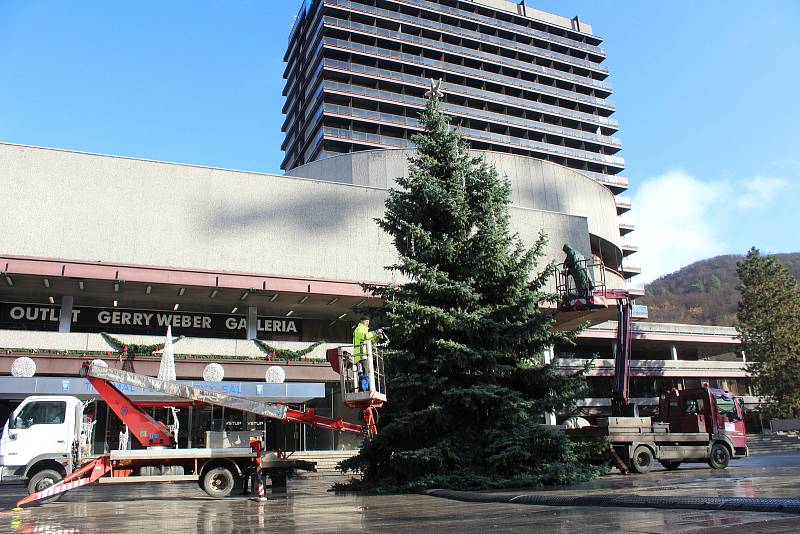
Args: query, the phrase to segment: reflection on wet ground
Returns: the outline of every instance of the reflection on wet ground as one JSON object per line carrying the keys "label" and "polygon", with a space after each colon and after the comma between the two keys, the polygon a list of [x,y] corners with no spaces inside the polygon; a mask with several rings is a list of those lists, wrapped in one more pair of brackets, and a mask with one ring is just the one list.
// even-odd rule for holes
{"label": "reflection on wet ground", "polygon": [[[94,486],[72,492],[59,502],[15,512],[9,510],[22,491],[22,486],[0,486],[0,532],[70,532],[157,532],[240,533],[268,531],[291,532],[365,532],[419,533],[421,529],[445,533],[484,532],[591,533],[622,532],[639,533],[686,532],[800,532],[800,517],[786,514],[720,511],[635,509],[602,507],[555,507],[457,502],[423,495],[371,496],[332,493],[327,490],[336,479],[319,477],[291,480],[287,497],[260,503],[239,497],[217,500],[206,497],[194,483]],[[671,472],[661,471],[635,476],[611,475],[595,481],[571,487],[546,490],[547,494],[613,494],[772,497],[800,498],[800,454],[752,457],[734,464],[726,471],[715,471],[699,465]],[[533,490],[517,490],[509,493],[529,493]]]}

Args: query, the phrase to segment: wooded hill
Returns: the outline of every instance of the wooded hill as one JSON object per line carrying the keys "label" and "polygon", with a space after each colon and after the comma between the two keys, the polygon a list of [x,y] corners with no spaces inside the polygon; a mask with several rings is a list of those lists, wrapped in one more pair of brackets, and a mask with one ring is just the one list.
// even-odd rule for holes
{"label": "wooded hill", "polygon": [[[649,310],[649,321],[697,324],[734,326],[737,307],[740,296],[736,288],[739,282],[736,271],[736,263],[744,259],[744,255],[722,255],[693,263],[673,273],[661,277],[645,286],[646,295],[637,299],[637,304],[646,304]],[[800,279],[800,253],[774,255],[795,277]]]}

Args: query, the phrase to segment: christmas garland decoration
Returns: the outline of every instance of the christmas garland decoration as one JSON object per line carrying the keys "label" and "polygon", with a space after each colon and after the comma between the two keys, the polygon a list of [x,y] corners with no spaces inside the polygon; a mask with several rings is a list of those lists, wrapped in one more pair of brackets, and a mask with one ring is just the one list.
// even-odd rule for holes
{"label": "christmas garland decoration", "polygon": [[[139,355],[150,355],[154,352],[163,349],[165,343],[161,343],[149,345],[126,343],[104,332],[100,334],[110,345],[115,346],[118,352],[125,352],[127,348],[128,354]],[[186,336],[178,336],[172,339],[173,344],[184,338]]]}
{"label": "christmas garland decoration", "polygon": [[[59,355],[85,359],[90,356],[109,357],[112,352],[106,351],[70,350],[52,349],[7,348],[6,348],[0,348],[0,353],[10,355],[15,354],[26,355],[30,354]],[[213,361],[220,360],[242,361],[253,360],[260,360],[260,357],[235,355],[199,354],[174,354],[175,360],[209,360]],[[321,358],[294,358],[294,361],[317,361],[321,362],[325,360]],[[279,360],[276,353],[275,357],[269,357],[270,360]],[[143,355],[158,358],[150,354]]]}
{"label": "christmas garland decoration", "polygon": [[296,350],[283,349],[272,346],[263,341],[255,339],[254,341],[261,349],[271,354],[266,358],[270,360],[274,359],[299,360],[317,347],[325,343],[325,341],[320,341],[310,344],[307,348]]}

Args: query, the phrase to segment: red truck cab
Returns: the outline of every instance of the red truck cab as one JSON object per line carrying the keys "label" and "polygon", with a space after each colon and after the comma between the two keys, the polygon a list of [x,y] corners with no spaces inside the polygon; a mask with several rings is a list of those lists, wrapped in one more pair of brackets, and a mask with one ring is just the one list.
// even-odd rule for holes
{"label": "red truck cab", "polygon": [[676,390],[661,396],[659,403],[659,421],[669,423],[670,433],[706,433],[709,437],[710,442],[723,442],[727,444],[732,458],[748,456],[742,399],[734,396],[726,390],[705,387],[680,391]]}

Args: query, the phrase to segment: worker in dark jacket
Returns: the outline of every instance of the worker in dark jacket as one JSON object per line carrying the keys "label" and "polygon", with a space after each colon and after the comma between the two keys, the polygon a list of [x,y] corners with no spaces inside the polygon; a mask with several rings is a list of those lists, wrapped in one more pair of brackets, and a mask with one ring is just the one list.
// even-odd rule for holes
{"label": "worker in dark jacket", "polygon": [[591,279],[586,265],[586,261],[582,254],[568,244],[564,244],[562,249],[566,254],[564,265],[568,273],[573,279],[575,289],[580,296],[588,296],[593,287],[593,283]]}

